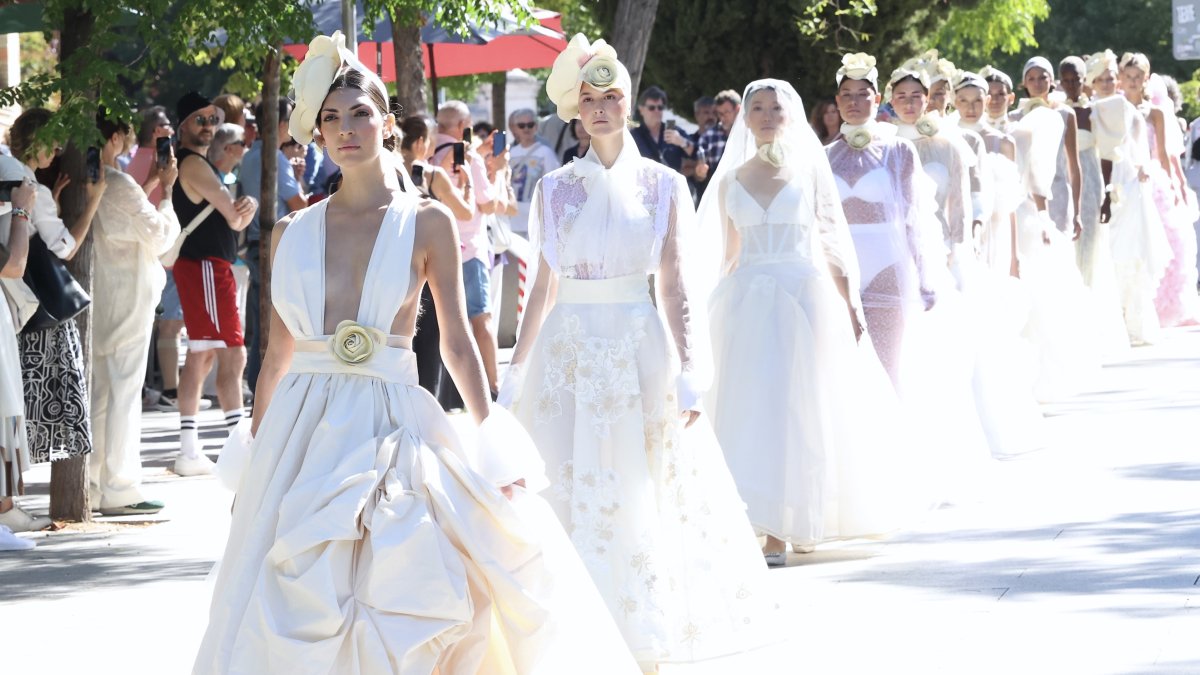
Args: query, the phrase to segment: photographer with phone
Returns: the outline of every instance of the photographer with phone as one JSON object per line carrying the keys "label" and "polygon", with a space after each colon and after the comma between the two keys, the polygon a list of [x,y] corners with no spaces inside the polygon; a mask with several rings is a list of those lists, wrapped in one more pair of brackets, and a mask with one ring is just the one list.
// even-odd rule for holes
{"label": "photographer with phone", "polygon": [[[92,434],[89,410],[89,398],[84,365],[82,345],[75,319],[71,317],[56,323],[51,317],[51,325],[36,330],[27,324],[18,339],[21,356],[26,421],[31,463],[38,463],[81,456],[92,452]],[[97,181],[84,180],[85,201],[82,213],[70,227],[61,219],[51,188],[37,183],[35,171],[49,167],[60,150],[58,146],[40,144],[36,139],[39,130],[51,121],[52,113],[45,108],[30,108],[20,115],[10,129],[9,144],[14,158],[21,162],[22,179],[37,190],[37,198],[28,216],[30,226],[30,251],[26,269],[26,280],[36,268],[52,267],[54,258],[65,261],[72,259],[91,230],[93,220],[107,186],[105,174],[99,170],[99,156],[94,167]],[[38,297],[44,302],[47,293],[56,293],[61,298],[67,289],[45,288]]]}
{"label": "photographer with phone", "polygon": [[141,122],[137,135],[137,148],[125,170],[142,187],[152,204],[157,206],[163,197],[160,174],[169,160],[174,158],[174,149],[172,145],[174,129],[163,106],[152,106],[141,113]]}
{"label": "photographer with phone", "polygon": [[498,385],[496,352],[498,348],[491,327],[490,284],[491,252],[484,216],[495,213],[498,205],[497,191],[488,179],[486,163],[478,153],[468,150],[463,132],[471,127],[470,109],[462,101],[448,101],[439,108],[437,114],[437,134],[432,163],[441,167],[453,176],[465,174],[472,187],[475,210],[471,219],[457,219],[462,248],[464,287],[469,320],[481,354],[490,389],[495,394]]}
{"label": "photographer with phone", "polygon": [[179,238],[180,226],[170,196],[179,173],[175,159],[168,152],[165,165],[154,172],[165,195],[157,206],[151,203],[142,185],[121,170],[116,159],[130,149],[135,139],[128,124],[99,115],[96,124],[106,142],[100,150],[100,165],[108,183],[94,223],[95,264],[92,295],[92,379],[90,392],[93,451],[89,459],[90,504],[104,515],[152,514],[164,508],[162,502],[146,499],[140,488],[142,468],[140,457],[142,391],[155,313],[167,278],[159,258]]}
{"label": "photographer with phone", "polygon": [[642,156],[665,165],[678,172],[683,173],[683,161],[692,156],[694,148],[688,136],[675,128],[674,120],[663,121],[664,111],[668,104],[667,94],[658,86],[651,86],[642,92],[638,104],[638,113],[641,124],[630,131]]}

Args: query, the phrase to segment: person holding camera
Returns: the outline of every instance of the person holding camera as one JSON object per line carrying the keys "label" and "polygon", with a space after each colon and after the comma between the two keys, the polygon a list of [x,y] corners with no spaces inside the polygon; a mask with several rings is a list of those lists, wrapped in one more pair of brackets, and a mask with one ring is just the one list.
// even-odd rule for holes
{"label": "person holding camera", "polygon": [[246,362],[243,332],[237,304],[237,292],[233,269],[238,247],[238,233],[248,228],[259,202],[249,195],[235,199],[221,181],[218,170],[205,156],[224,115],[208,98],[190,91],[176,104],[181,140],[178,156],[179,176],[172,192],[175,214],[185,229],[195,223],[193,231],[183,240],[173,271],[181,302],[188,335],[188,353],[180,379],[179,394],[180,428],[180,453],[174,464],[174,472],[182,476],[210,474],[214,464],[202,453],[195,422],[204,380],[216,361],[218,398],[228,427],[236,426],[243,416],[242,377]]}
{"label": "person holding camera", "polygon": [[652,86],[642,92],[638,102],[638,109],[641,125],[632,129],[631,134],[642,156],[665,165],[682,174],[684,159],[692,157],[695,147],[689,137],[675,128],[674,120],[663,123],[663,113],[668,104],[667,94],[658,86]]}
{"label": "person holding camera", "polygon": [[488,169],[483,158],[477,153],[469,149],[471,139],[463,132],[471,128],[470,110],[462,101],[448,101],[439,108],[437,114],[437,135],[432,162],[455,176],[465,172],[467,183],[474,195],[475,209],[472,219],[458,219],[458,228],[462,247],[464,287],[469,321],[481,354],[490,389],[494,397],[498,389],[496,337],[491,327],[490,286],[491,257],[489,239],[483,216],[495,213],[499,204],[496,190],[488,179]]}
{"label": "person holding camera", "polygon": [[174,155],[168,154],[163,162],[155,162],[154,179],[163,191],[163,198],[156,207],[135,179],[120,170],[116,158],[129,150],[135,140],[128,124],[100,115],[96,124],[106,142],[100,151],[101,165],[108,184],[101,201],[93,228],[96,260],[93,283],[93,373],[91,395],[91,419],[94,443],[89,475],[91,505],[105,515],[150,514],[163,509],[163,502],[146,499],[141,490],[141,394],[156,308],[166,283],[166,274],[158,257],[169,250],[181,231],[170,196],[179,173]]}

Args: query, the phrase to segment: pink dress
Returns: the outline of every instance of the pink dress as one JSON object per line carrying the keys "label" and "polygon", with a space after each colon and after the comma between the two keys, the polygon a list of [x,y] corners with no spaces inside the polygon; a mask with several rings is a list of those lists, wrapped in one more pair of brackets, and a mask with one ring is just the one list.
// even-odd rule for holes
{"label": "pink dress", "polygon": [[[1173,179],[1161,169],[1155,126],[1147,124],[1148,134],[1153,161],[1149,165],[1155,205],[1164,225],[1167,239],[1171,252],[1170,261],[1160,282],[1155,303],[1161,327],[1200,324],[1200,298],[1197,294],[1197,242],[1193,223],[1197,220],[1195,195],[1189,195],[1189,203],[1177,203]],[[1182,134],[1172,134],[1168,128],[1166,142],[1168,153],[1172,151],[1174,137]],[[1164,113],[1166,124],[1174,124],[1174,116]]]}

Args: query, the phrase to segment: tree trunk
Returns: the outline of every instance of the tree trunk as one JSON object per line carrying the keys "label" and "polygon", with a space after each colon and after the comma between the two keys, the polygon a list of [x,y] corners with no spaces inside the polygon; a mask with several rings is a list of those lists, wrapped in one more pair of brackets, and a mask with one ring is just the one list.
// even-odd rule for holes
{"label": "tree trunk", "polygon": [[259,253],[259,344],[260,364],[264,360],[269,339],[270,319],[272,315],[270,255],[273,229],[277,218],[277,171],[291,168],[278,166],[278,152],[268,152],[268,148],[277,148],[281,145],[278,137],[279,119],[281,49],[273,48],[268,51],[264,64],[263,83],[263,119],[258,121],[262,139],[261,172],[259,218],[260,236]]}
{"label": "tree trunk", "polygon": [[412,115],[425,114],[428,108],[425,95],[424,54],[420,36],[421,25],[407,26],[401,25],[393,13],[392,20],[393,55],[395,63],[397,98],[402,108],[398,116],[402,118]]}
{"label": "tree trunk", "polygon": [[626,93],[635,98],[640,90],[640,80],[656,15],[659,0],[619,0],[614,22],[612,43],[620,60],[628,69],[631,77],[632,91]]}
{"label": "tree trunk", "polygon": [[[89,501],[88,456],[81,456],[52,462],[50,485],[50,517],[56,520],[84,522],[92,520]],[[71,182],[61,194],[61,218],[69,225],[74,223],[84,211],[86,203],[85,183],[86,179],[84,150],[72,144],[67,149],[60,161],[60,170],[71,176]],[[60,66],[74,53],[89,44],[94,27],[94,18],[89,12],[68,8],[64,15],[61,43]],[[92,271],[94,254],[90,233],[74,257],[68,264],[68,268],[79,283],[90,295],[92,291]],[[90,316],[90,307],[76,318],[83,350],[85,376],[90,392],[92,370]]]}
{"label": "tree trunk", "polygon": [[500,130],[507,130],[506,110],[507,104],[506,100],[507,78],[508,72],[502,71],[495,74],[492,84],[492,121],[495,127]]}

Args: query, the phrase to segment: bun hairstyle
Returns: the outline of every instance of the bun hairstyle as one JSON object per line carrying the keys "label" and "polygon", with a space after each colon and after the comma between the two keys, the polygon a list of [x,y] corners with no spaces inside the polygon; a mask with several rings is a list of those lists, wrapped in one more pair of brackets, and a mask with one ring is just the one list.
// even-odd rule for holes
{"label": "bun hairstyle", "polygon": [[414,145],[416,141],[429,136],[431,129],[430,121],[426,117],[418,115],[414,115],[404,119],[400,124],[400,131],[403,137],[401,145],[402,149],[407,150]]}
{"label": "bun hairstyle", "polygon": [[[327,91],[327,95],[339,89],[352,89],[365,93],[379,112],[382,117],[386,118],[391,112],[389,102],[384,93],[379,90],[359,69],[351,66],[343,66],[336,73]],[[395,133],[383,139],[383,147],[392,152],[396,147],[397,141]],[[319,115],[316,128],[320,132],[321,124]]]}

